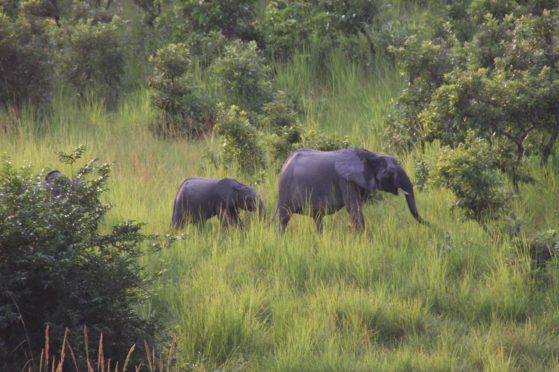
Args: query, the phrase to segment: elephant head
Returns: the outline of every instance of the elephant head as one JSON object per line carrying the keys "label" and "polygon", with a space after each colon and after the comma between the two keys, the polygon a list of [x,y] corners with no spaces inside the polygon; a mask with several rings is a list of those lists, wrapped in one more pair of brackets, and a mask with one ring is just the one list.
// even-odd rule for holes
{"label": "elephant head", "polygon": [[420,216],[417,210],[412,183],[404,170],[393,157],[386,155],[379,155],[364,149],[347,149],[341,158],[336,161],[335,165],[336,171],[346,179],[353,182],[362,188],[368,191],[379,190],[398,195],[400,190],[405,196],[408,207],[413,217],[420,223],[427,224]]}
{"label": "elephant head", "polygon": [[50,190],[52,196],[59,196],[65,193],[70,189],[76,189],[79,187],[79,183],[75,181],[70,180],[67,176],[63,175],[59,170],[53,170],[46,175],[44,180],[41,182],[41,186]]}
{"label": "elephant head", "polygon": [[252,212],[258,210],[260,216],[263,216],[264,212],[264,205],[262,200],[256,191],[251,187],[247,186],[232,179],[226,179],[219,181],[217,191],[222,200],[225,204],[234,206],[238,208]]}

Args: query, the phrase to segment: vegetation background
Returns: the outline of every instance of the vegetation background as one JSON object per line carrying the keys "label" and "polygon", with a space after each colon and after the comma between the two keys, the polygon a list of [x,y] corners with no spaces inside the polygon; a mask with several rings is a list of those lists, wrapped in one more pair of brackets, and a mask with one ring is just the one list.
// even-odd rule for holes
{"label": "vegetation background", "polygon": [[[558,164],[553,138],[558,121],[558,94],[557,2],[473,1],[233,1],[211,2],[186,1],[45,2],[33,1],[0,1],[1,153],[17,166],[28,164],[40,177],[53,168],[75,178],[76,165],[59,163],[56,153],[85,145],[90,155],[115,164],[100,202],[112,204],[98,228],[103,232],[125,220],[144,222],[144,233],[169,233],[172,204],[177,188],[185,177],[230,177],[255,186],[264,199],[268,215],[264,224],[247,214],[248,227],[242,231],[223,229],[218,220],[187,228],[173,245],[153,252],[148,242],[138,239],[140,269],[157,278],[141,284],[152,289],[148,300],[133,303],[135,318],[158,320],[165,330],[159,333],[157,348],[165,348],[171,335],[177,335],[176,368],[185,370],[553,370],[559,367],[559,265],[554,257],[559,245],[555,231],[559,221]],[[286,154],[301,146],[330,149],[351,145],[396,156],[415,183],[418,209],[431,226],[418,225],[409,214],[403,198],[382,194],[364,207],[366,230],[359,235],[350,230],[344,210],[325,219],[324,234],[317,234],[310,218],[296,216],[282,237],[272,216],[277,198],[277,176]],[[511,50],[544,57],[525,66],[515,62]],[[548,43],[530,52],[531,41],[530,30],[539,30]],[[23,348],[0,343],[0,357]],[[43,342],[29,346],[36,359]],[[518,137],[527,152],[517,158]],[[20,327],[20,322],[0,318],[0,323]],[[3,306],[12,305],[2,286]],[[552,142],[547,158],[540,150]],[[488,64],[475,51],[487,52]],[[526,87],[523,92],[509,90],[513,86]],[[104,344],[123,342],[107,337]],[[11,269],[4,261],[3,276]],[[552,104],[536,106],[544,98]]]}

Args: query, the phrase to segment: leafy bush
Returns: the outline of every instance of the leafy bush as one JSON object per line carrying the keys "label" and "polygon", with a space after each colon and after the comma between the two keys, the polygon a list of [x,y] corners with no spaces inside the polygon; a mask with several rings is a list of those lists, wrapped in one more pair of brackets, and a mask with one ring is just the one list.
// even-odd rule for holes
{"label": "leafy bush", "polygon": [[202,1],[196,0],[180,0],[167,2],[158,2],[162,7],[161,13],[156,21],[157,27],[173,41],[184,41],[185,36],[193,33],[204,34],[214,31],[219,32],[229,39],[255,40],[257,37],[254,27],[255,18],[257,14],[259,2],[255,0]]}
{"label": "leafy bush", "polygon": [[192,55],[202,66],[207,67],[223,54],[224,49],[227,42],[227,40],[220,32],[212,31],[204,34],[196,33],[190,34],[187,45]]}
{"label": "leafy bush", "polygon": [[420,160],[415,163],[415,179],[414,186],[418,189],[423,191],[427,189],[429,181],[430,175],[430,170],[431,166],[426,160]]}
{"label": "leafy bush", "polygon": [[423,123],[419,120],[419,115],[430,102],[432,93],[444,82],[444,76],[452,70],[455,65],[462,62],[459,55],[451,49],[455,41],[452,35],[444,34],[430,41],[424,41],[412,35],[403,45],[397,48],[391,48],[391,52],[396,56],[400,70],[405,72],[409,83],[395,103],[393,111],[390,116],[385,130],[387,138],[395,150],[408,150],[417,145],[421,145],[427,140]]}
{"label": "leafy bush", "polygon": [[120,20],[117,16],[104,22],[99,22],[94,18],[79,19],[75,24],[67,26],[59,32],[59,37],[62,47],[59,66],[60,72],[75,91],[81,98],[85,98],[92,92],[99,94],[104,100],[108,108],[115,109],[118,99],[118,95],[125,63],[123,50],[119,42]]}
{"label": "leafy bush", "polygon": [[284,0],[269,2],[266,6],[263,19],[258,23],[258,27],[266,53],[270,56],[282,60],[288,59],[294,52],[309,46],[312,42],[313,38],[318,39],[318,56],[322,57],[333,47],[342,47],[354,55],[352,46],[359,35],[363,35],[367,41],[370,50],[374,52],[374,45],[376,41],[372,36],[377,33],[375,29],[383,29],[380,24],[374,29],[373,24],[377,21],[381,22],[378,17],[382,10],[381,4],[375,0],[342,1],[334,0],[298,1],[291,1]]}
{"label": "leafy bush", "polygon": [[336,136],[329,136],[322,133],[317,130],[311,129],[305,132],[302,136],[302,141],[298,144],[297,148],[307,148],[319,150],[324,151],[332,151],[336,150],[350,147],[351,145],[347,137],[340,138]]}
{"label": "leafy bush", "polygon": [[271,132],[269,139],[269,144],[271,148],[271,154],[274,159],[282,161],[295,149],[297,144],[302,141],[302,128],[298,120],[298,114],[295,103],[284,91],[277,91],[274,96],[273,100],[263,105],[263,113],[259,119],[259,123],[266,131]]}
{"label": "leafy bush", "polygon": [[223,145],[225,160],[230,163],[234,163],[238,166],[240,170],[249,174],[254,174],[261,169],[265,167],[265,153],[263,148],[260,143],[260,133],[250,124],[247,113],[234,105],[226,108],[222,103],[220,106],[216,123],[216,132],[224,138]]}
{"label": "leafy bush", "polygon": [[154,73],[150,80],[150,86],[153,92],[151,99],[153,105],[158,111],[158,118],[153,128],[157,134],[176,136],[180,135],[199,136],[211,130],[214,123],[214,107],[213,103],[196,84],[192,71],[193,65],[189,51],[184,44],[168,44],[157,51],[156,55],[150,59],[154,67]]}
{"label": "leafy bush", "polygon": [[257,45],[254,41],[246,42],[235,40],[225,46],[224,54],[214,62],[212,68],[219,82],[223,85],[225,94],[229,103],[239,106],[244,110],[257,112],[261,110],[263,104],[269,101],[272,97],[271,71],[264,58],[258,51]]}
{"label": "leafy bush", "polygon": [[34,12],[24,12],[26,2],[22,2],[20,9],[15,8],[13,18],[8,15],[2,6],[0,6],[0,82],[0,102],[5,106],[13,105],[17,109],[21,108],[23,104],[29,103],[35,105],[50,101],[52,90],[52,81],[54,77],[53,58],[51,50],[51,44],[48,34],[49,29],[54,27],[54,21],[34,15]]}
{"label": "leafy bush", "polygon": [[559,112],[555,103],[559,98],[559,54],[556,47],[558,38],[559,16],[556,2],[549,3],[556,9],[544,11],[540,1],[530,1],[520,4],[503,1],[497,2],[481,0],[473,2],[459,19],[470,17],[478,21],[472,32],[460,36],[455,33],[450,23],[438,30],[433,41],[420,41],[412,37],[400,48],[394,49],[402,69],[408,75],[409,85],[398,100],[387,131],[394,145],[405,148],[435,140],[454,146],[462,142],[468,130],[472,130],[479,136],[491,141],[496,139],[507,142],[516,148],[515,160],[497,159],[498,164],[507,164],[507,170],[516,185],[522,177],[518,174],[525,152],[525,141],[530,136],[542,139],[540,145],[542,161],[546,162],[552,151],[559,134]]}
{"label": "leafy bush", "polygon": [[262,110],[263,114],[260,123],[262,127],[273,132],[281,130],[285,128],[296,126],[298,122],[298,114],[299,114],[294,101],[286,92],[280,90],[275,92],[273,100],[266,103],[262,106]]}
{"label": "leafy bush", "polygon": [[[154,319],[142,318],[135,309],[149,298],[149,281],[136,259],[142,255],[144,242],[152,240],[154,250],[160,246],[158,242],[140,232],[141,224],[129,221],[103,227],[103,234],[99,229],[110,206],[98,202],[109,178],[110,166],[92,161],[79,169],[72,181],[65,177],[58,177],[51,183],[42,182],[43,174],[32,174],[30,167],[16,168],[4,158],[0,171],[0,370],[20,370],[26,361],[38,362],[43,340],[45,324],[49,324],[53,349],[59,349],[66,327],[70,332],[70,340],[81,369],[86,369],[84,363],[85,349],[96,350],[93,340],[103,333],[105,342],[105,354],[115,360],[123,360],[132,344],[155,335],[158,326]],[[79,337],[85,324],[90,328],[92,336],[88,345]],[[64,157],[69,163],[77,161],[84,149],[78,149],[75,153]]]}
{"label": "leafy bush", "polygon": [[144,21],[148,26],[153,27],[156,18],[160,15],[161,11],[161,2],[154,0],[133,0],[134,3],[144,11]]}
{"label": "leafy bush", "polygon": [[302,49],[308,42],[313,31],[313,18],[310,16],[312,8],[310,3],[303,1],[272,1],[267,4],[265,10],[263,19],[258,25],[258,29],[262,37],[263,42],[267,55],[274,58],[282,60],[286,60],[292,55],[294,51]]}
{"label": "leafy bush", "polygon": [[474,137],[471,131],[464,144],[460,144],[455,149],[445,147],[432,171],[434,183],[447,188],[453,192],[456,198],[454,205],[464,212],[466,217],[482,223],[490,219],[494,219],[510,213],[512,194],[506,187],[494,165],[495,161],[489,145],[484,140]]}
{"label": "leafy bush", "polygon": [[559,241],[556,230],[549,230],[538,233],[535,237],[528,240],[528,244],[529,254],[532,260],[532,263],[535,268],[542,268],[546,266],[550,260],[556,257],[559,253]]}

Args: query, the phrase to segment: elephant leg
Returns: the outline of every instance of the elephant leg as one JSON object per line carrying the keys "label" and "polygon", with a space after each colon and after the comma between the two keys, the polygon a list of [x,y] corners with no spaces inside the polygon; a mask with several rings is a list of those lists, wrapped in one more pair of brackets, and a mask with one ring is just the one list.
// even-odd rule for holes
{"label": "elephant leg", "polygon": [[362,200],[359,189],[355,188],[354,186],[348,185],[348,187],[343,194],[344,196],[344,203],[349,214],[350,215],[352,227],[357,231],[362,231],[365,225],[364,222],[364,217],[362,211]]}
{"label": "elephant leg", "polygon": [[175,230],[182,230],[184,228],[185,224],[184,220],[180,220],[180,221],[172,223],[172,228]]}
{"label": "elephant leg", "polygon": [[364,228],[364,218],[360,204],[356,204],[354,205],[350,205],[347,209],[350,215],[351,221],[353,228],[357,231],[362,231]]}
{"label": "elephant leg", "polygon": [[280,222],[280,232],[282,235],[285,231],[287,225],[291,217],[291,213],[290,212],[287,208],[280,207],[279,206],[278,211]]}
{"label": "elephant leg", "polygon": [[318,213],[314,215],[313,216],[313,217],[318,233],[322,233],[323,231],[323,215],[322,213]]}
{"label": "elephant leg", "polygon": [[238,212],[233,208],[227,208],[229,209],[225,209],[222,213],[222,224],[227,227],[232,226],[240,226],[242,229],[242,223],[240,220]]}

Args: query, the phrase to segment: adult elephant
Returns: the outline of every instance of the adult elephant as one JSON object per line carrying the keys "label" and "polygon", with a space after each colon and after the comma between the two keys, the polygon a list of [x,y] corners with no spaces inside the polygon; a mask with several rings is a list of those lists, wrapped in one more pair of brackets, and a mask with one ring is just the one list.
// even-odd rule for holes
{"label": "adult elephant", "polygon": [[75,191],[80,189],[82,185],[79,181],[72,180],[63,174],[58,170],[53,170],[46,175],[44,180],[40,183],[42,187],[49,190],[52,196],[57,197],[66,193],[67,194],[71,191]]}
{"label": "adult elephant", "polygon": [[172,223],[175,228],[182,228],[186,222],[191,222],[200,223],[214,216],[220,217],[225,225],[240,225],[239,210],[255,211],[258,210],[261,216],[264,211],[263,203],[257,192],[252,188],[233,179],[225,178],[221,179],[199,178],[187,178],[181,184],[175,198],[173,208]]}
{"label": "adult elephant", "polygon": [[322,220],[324,215],[332,214],[345,206],[350,214],[353,227],[360,232],[364,227],[364,218],[362,212],[362,204],[373,190],[380,190],[398,195],[398,190],[402,191],[405,195],[410,212],[418,222],[425,223],[417,211],[412,184],[406,173],[393,157],[374,153],[364,149],[354,148],[335,151],[301,150],[294,153],[287,159],[282,168],[279,179],[279,197],[277,210],[280,220],[280,229],[283,233],[293,213],[311,215],[315,221],[318,231],[322,231]]}

